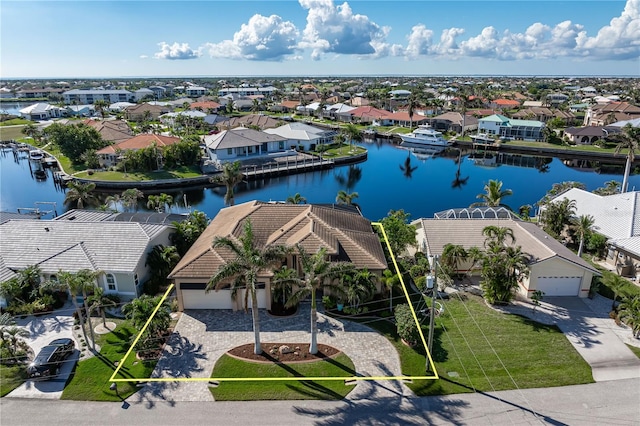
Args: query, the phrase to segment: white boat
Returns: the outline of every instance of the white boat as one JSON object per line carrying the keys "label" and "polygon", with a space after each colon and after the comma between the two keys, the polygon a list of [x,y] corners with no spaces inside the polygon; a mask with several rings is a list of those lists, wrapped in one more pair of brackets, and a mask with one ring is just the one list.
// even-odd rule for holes
{"label": "white boat", "polygon": [[441,146],[418,144],[407,142],[403,142],[399,147],[406,149],[412,153],[418,160],[425,161],[430,158],[436,157],[439,154],[445,151],[446,147]]}
{"label": "white boat", "polygon": [[477,133],[479,134],[469,136],[473,142],[478,143],[489,144],[493,144],[495,141],[495,139],[489,135],[485,133]]}
{"label": "white boat", "polygon": [[403,143],[437,146],[447,146],[451,143],[443,137],[442,133],[435,130],[428,125],[420,125],[419,127],[409,134],[399,134],[398,136],[402,139]]}
{"label": "white boat", "polygon": [[29,159],[32,160],[37,161],[41,161],[44,157],[44,153],[42,150],[36,149],[34,149],[29,151]]}

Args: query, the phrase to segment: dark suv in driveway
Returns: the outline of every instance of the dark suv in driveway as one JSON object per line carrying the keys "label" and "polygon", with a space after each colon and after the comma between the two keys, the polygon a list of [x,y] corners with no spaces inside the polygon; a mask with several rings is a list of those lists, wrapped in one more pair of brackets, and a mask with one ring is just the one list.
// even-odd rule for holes
{"label": "dark suv in driveway", "polygon": [[69,338],[55,339],[46,346],[42,348],[31,364],[28,366],[27,371],[29,378],[50,378],[58,373],[59,369],[62,364],[75,350],[75,344],[73,340]]}

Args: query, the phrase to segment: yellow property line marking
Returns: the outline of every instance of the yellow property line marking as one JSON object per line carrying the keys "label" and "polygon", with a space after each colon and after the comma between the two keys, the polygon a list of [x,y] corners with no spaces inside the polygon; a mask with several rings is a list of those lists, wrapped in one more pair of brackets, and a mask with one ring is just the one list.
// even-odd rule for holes
{"label": "yellow property line marking", "polygon": [[304,381],[377,381],[392,380],[397,381],[418,380],[439,379],[439,377],[423,333],[416,313],[411,302],[409,294],[401,274],[394,254],[390,246],[386,232],[382,224],[378,222],[372,222],[372,225],[379,226],[381,230],[394,265],[395,269],[400,281],[408,304],[410,308],[422,342],[426,351],[430,369],[435,374],[423,376],[351,376],[315,377],[275,377],[271,378],[261,377],[222,377],[218,378],[212,377],[153,378],[114,378],[123,366],[125,361],[129,356],[159,308],[166,299],[174,286],[172,283],[168,289],[125,355],[123,357],[108,382],[225,382],[251,382]]}

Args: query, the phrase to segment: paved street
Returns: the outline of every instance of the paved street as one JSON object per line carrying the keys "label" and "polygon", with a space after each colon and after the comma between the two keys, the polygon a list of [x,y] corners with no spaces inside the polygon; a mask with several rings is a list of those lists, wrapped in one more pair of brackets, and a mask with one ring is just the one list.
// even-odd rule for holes
{"label": "paved street", "polygon": [[53,426],[86,425],[202,425],[206,424],[225,425],[245,425],[252,424],[285,426],[316,425],[336,426],[351,425],[539,425],[549,424],[578,426],[607,425],[625,426],[638,425],[640,417],[640,378],[564,387],[507,391],[420,398],[400,396],[364,399],[356,401],[266,401],[244,402],[159,402],[153,405],[141,404],[36,400],[3,398],[0,402],[0,423],[4,426],[22,425]]}
{"label": "paved street", "polygon": [[[253,342],[251,315],[247,313],[218,310],[193,310],[184,312],[179,321],[162,358],[151,377],[209,377],[217,360],[226,352],[236,346]],[[337,347],[352,359],[358,375],[379,377],[401,375],[400,362],[396,351],[386,338],[366,326],[347,321],[343,322],[318,313],[318,342]],[[289,317],[274,317],[261,310],[260,315],[261,339],[263,343],[305,343],[310,340],[309,323],[309,304],[302,304],[297,314]],[[131,396],[128,402],[154,404],[159,401],[214,401],[206,382],[170,382],[166,383],[149,383],[139,392]],[[348,396],[348,400],[369,399],[412,395],[411,391],[398,381],[384,381],[378,382],[360,381]]]}

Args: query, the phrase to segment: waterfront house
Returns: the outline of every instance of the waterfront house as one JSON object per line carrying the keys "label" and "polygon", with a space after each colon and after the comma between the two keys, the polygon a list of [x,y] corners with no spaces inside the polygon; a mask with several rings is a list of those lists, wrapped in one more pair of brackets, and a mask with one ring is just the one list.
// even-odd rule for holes
{"label": "waterfront house", "polygon": [[361,106],[349,111],[336,114],[336,119],[343,122],[364,123],[377,123],[383,126],[387,126],[392,124],[392,121],[389,117],[392,113],[388,111],[372,107],[373,106]]}
{"label": "waterfront house", "polygon": [[501,110],[505,110],[505,109],[509,110],[518,108],[520,106],[520,102],[516,100],[508,99],[495,99],[488,104],[489,108]]}
{"label": "waterfront house", "polygon": [[216,126],[220,129],[232,129],[237,127],[258,128],[262,130],[278,127],[283,124],[282,120],[262,114],[250,114],[246,115],[242,115],[237,117],[231,117],[219,116],[215,123]]}
{"label": "waterfront house", "polygon": [[582,127],[569,127],[564,130],[564,134],[571,143],[582,145],[590,145],[599,140],[603,140],[611,134],[619,132],[619,129],[609,127],[609,126],[586,126]]}
{"label": "waterfront house", "polygon": [[125,108],[124,111],[125,119],[132,121],[143,121],[147,115],[151,120],[158,120],[161,115],[166,113],[170,110],[168,106],[154,105],[147,103],[142,103],[144,104],[139,104]]}
{"label": "waterfront house", "polygon": [[185,94],[190,98],[195,98],[206,95],[209,91],[205,88],[200,86],[190,86],[185,89]]}
{"label": "waterfront house", "polygon": [[[168,277],[175,282],[179,309],[243,309],[243,290],[234,296],[229,288],[205,293],[206,284],[222,265],[235,257],[227,248],[213,248],[212,241],[217,237],[225,237],[237,242],[243,232],[245,221],[252,220],[255,246],[276,245],[294,246],[300,243],[308,253],[314,253],[325,247],[332,261],[350,261],[358,268],[365,268],[378,276],[388,267],[380,241],[369,220],[363,217],[355,207],[336,205],[301,205],[252,201],[241,204],[221,209],[200,237],[183,257]],[[258,277],[257,295],[259,308],[270,309],[272,301],[271,281],[273,270],[263,270]],[[299,257],[293,252],[284,262],[288,268],[292,268],[301,273]]]}
{"label": "waterfront house", "polygon": [[637,118],[640,118],[640,107],[624,102],[612,102],[604,104],[599,104],[591,105],[586,111],[583,125],[588,126],[602,126],[614,123],[618,121],[629,120]]}
{"label": "waterfront house", "polygon": [[65,109],[46,103],[37,103],[21,109],[20,108],[19,112],[22,117],[28,120],[34,121],[47,120],[53,118],[59,118],[67,114]]}
{"label": "waterfront house", "polygon": [[65,115],[75,117],[89,117],[95,115],[95,106],[92,104],[86,104],[84,105],[67,105],[65,108]]}
{"label": "waterfront house", "polygon": [[618,274],[635,279],[640,273],[640,208],[640,191],[634,191],[604,196],[599,195],[573,187],[550,201],[557,202],[566,199],[575,201],[575,211],[576,217],[583,215],[591,215],[594,219],[592,230],[607,237],[607,250],[604,262],[610,269],[615,270]]}
{"label": "waterfront house", "polygon": [[[446,132],[450,131],[458,133],[462,133],[463,119],[462,114],[458,112],[450,111],[434,117],[428,118],[427,123],[437,131]],[[478,119],[474,116],[469,114],[469,111],[465,116],[464,124],[466,132],[477,130],[478,126]]]}
{"label": "waterfront house", "polygon": [[264,132],[268,134],[280,136],[286,139],[286,147],[299,150],[308,151],[315,150],[317,145],[322,144],[328,144],[332,143],[334,138],[338,132],[332,129],[327,129],[321,128],[300,122],[294,122],[282,125],[278,127],[264,130]]}
{"label": "waterfront house", "polygon": [[212,114],[219,112],[220,108],[223,107],[219,103],[212,101],[201,101],[197,102],[193,102],[189,107],[189,109],[202,111],[207,113]]}
{"label": "waterfront house", "polygon": [[542,141],[544,138],[542,131],[546,125],[542,122],[533,120],[525,120],[511,119],[499,114],[495,114],[487,117],[480,118],[478,122],[478,132],[484,133],[491,135],[499,136],[505,138],[512,138],[517,140]]}
{"label": "waterfront house", "polygon": [[[442,255],[444,247],[448,244],[460,245],[467,250],[473,247],[483,248],[486,238],[482,231],[486,226],[508,227],[514,232],[515,244],[507,238],[506,243],[521,247],[523,253],[529,256],[528,266],[530,272],[519,284],[517,295],[523,298],[529,298],[535,290],[542,290],[546,296],[570,296],[587,297],[593,276],[599,274],[597,270],[562,244],[550,236],[534,223],[521,221],[512,215],[489,214],[481,209],[460,209],[451,214],[437,214],[431,219],[419,219],[411,223],[417,227],[416,236],[419,250],[429,257]],[[470,260],[460,264],[457,272],[466,273],[472,266]],[[474,277],[479,277],[480,271],[477,266],[469,272]]]}
{"label": "waterfront house", "polygon": [[281,153],[283,154],[289,150],[286,137],[270,134],[264,132],[242,127],[238,127],[229,130],[225,130],[215,134],[205,136],[204,141],[206,154],[210,161],[217,165],[227,161],[245,160],[251,157],[256,157],[276,154]]}
{"label": "waterfront house", "polygon": [[128,123],[121,120],[97,120],[85,119],[84,123],[92,127],[98,131],[103,140],[113,143],[119,143],[134,137],[133,133]]}
{"label": "waterfront house", "polygon": [[101,167],[110,167],[118,163],[121,159],[123,151],[144,149],[155,145],[160,150],[167,146],[180,142],[181,138],[154,134],[141,134],[113,145],[110,145],[97,151],[96,154],[98,155],[99,161]]}
{"label": "waterfront house", "polygon": [[134,94],[134,101],[139,102],[144,99],[156,99],[154,91],[150,89],[146,88],[142,88],[133,92]]}
{"label": "waterfront house", "polygon": [[123,222],[105,222],[85,221],[78,220],[11,220],[0,224],[0,233],[2,241],[2,249],[0,253],[0,280],[7,281],[19,271],[33,265],[38,266],[42,272],[42,279],[55,279],[60,271],[75,272],[84,269],[103,272],[97,283],[108,294],[115,294],[125,300],[130,300],[142,294],[144,283],[152,276],[149,267],[145,265],[147,255],[156,244],[170,245],[169,236],[173,230],[172,226]]}

